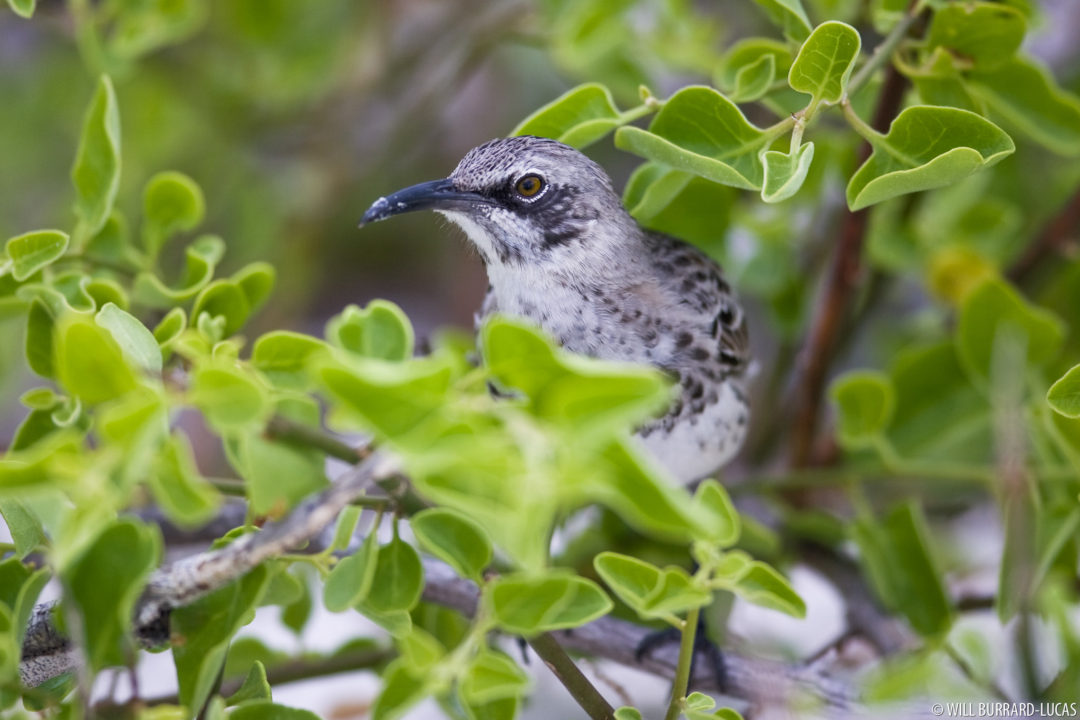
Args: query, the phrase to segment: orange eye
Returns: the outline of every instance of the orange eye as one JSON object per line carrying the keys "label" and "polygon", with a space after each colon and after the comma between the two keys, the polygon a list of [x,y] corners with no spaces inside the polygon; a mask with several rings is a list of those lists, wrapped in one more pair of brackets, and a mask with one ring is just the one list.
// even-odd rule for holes
{"label": "orange eye", "polygon": [[539,175],[532,174],[521,177],[517,182],[515,186],[516,193],[525,198],[531,198],[536,196],[544,187],[544,181]]}

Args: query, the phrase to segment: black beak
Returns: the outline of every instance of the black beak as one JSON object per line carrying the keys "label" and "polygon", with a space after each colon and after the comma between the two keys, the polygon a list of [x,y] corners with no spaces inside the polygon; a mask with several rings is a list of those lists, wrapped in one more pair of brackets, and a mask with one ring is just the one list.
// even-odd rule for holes
{"label": "black beak", "polygon": [[487,198],[477,193],[457,190],[450,179],[443,179],[418,184],[398,191],[387,197],[381,197],[364,213],[359,227],[396,215],[408,212],[430,209],[447,209],[472,207],[479,203],[487,202]]}

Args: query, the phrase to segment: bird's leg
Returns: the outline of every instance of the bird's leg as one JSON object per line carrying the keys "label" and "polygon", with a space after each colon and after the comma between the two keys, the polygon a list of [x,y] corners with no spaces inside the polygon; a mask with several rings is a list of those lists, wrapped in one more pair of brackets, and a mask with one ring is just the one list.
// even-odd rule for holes
{"label": "bird's leg", "polygon": [[[692,684],[700,653],[709,664],[709,668],[718,689],[722,692],[727,688],[727,678],[726,663],[721,650],[708,636],[705,616],[703,612],[699,617],[694,640],[694,650],[691,658],[690,675]],[[635,650],[635,660],[640,663],[643,658],[657,648],[669,644],[679,644],[682,633],[676,628],[670,627],[649,633],[642,638]]]}
{"label": "bird's leg", "polygon": [[528,652],[529,644],[525,638],[521,636],[516,636],[516,640],[522,659],[522,665],[529,665],[530,661]]}

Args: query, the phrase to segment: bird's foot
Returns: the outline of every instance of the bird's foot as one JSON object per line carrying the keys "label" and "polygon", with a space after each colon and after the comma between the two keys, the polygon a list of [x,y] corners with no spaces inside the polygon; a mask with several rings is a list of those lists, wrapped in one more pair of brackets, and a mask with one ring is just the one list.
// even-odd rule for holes
{"label": "bird's foot", "polygon": [[[726,664],[721,650],[707,635],[704,616],[699,617],[694,640],[694,650],[691,661],[690,676],[692,686],[699,657],[706,661],[718,689],[722,692],[727,688],[727,675]],[[677,645],[681,642],[682,632],[676,628],[671,627],[652,632],[644,636],[635,649],[635,660],[639,662],[646,656],[658,648],[671,644]]]}

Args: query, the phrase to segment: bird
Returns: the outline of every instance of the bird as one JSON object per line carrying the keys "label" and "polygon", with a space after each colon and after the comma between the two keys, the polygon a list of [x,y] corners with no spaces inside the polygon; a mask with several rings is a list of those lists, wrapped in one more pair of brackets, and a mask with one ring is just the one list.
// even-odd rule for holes
{"label": "bird", "polygon": [[364,214],[360,226],[412,211],[434,210],[462,229],[482,260],[490,282],[476,321],[495,313],[519,317],[539,327],[569,351],[601,359],[649,364],[667,374],[679,388],[666,412],[635,429],[644,448],[676,483],[685,484],[710,476],[734,457],[745,438],[750,412],[746,386],[751,359],[745,314],[719,265],[692,244],[640,226],[624,206],[607,173],[583,153],[556,140],[526,135],[491,140],[469,151],[448,177],[408,187],[376,200]]}

